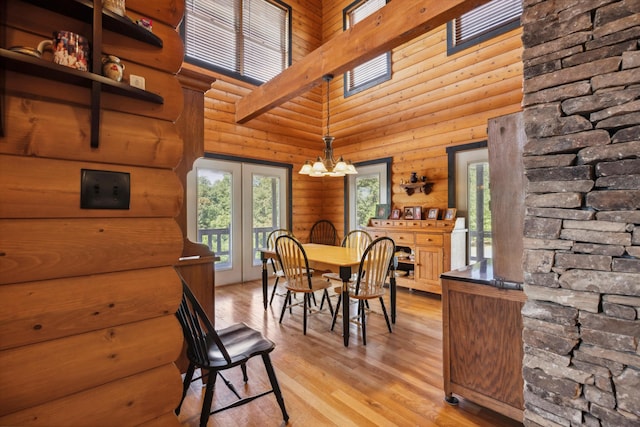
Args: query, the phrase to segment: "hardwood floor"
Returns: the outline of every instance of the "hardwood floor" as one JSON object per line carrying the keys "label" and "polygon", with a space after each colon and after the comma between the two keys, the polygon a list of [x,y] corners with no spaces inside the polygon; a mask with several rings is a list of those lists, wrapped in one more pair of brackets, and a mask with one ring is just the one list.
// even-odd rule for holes
{"label": "hardwood floor", "polygon": [[[350,327],[350,344],[348,348],[343,347],[340,318],[334,332],[330,331],[331,317],[328,311],[315,313],[309,317],[307,336],[302,335],[302,308],[297,306],[292,315],[286,313],[282,324],[278,323],[283,298],[277,297],[267,311],[263,310],[260,281],[216,288],[216,328],[242,321],[260,330],[277,344],[271,355],[290,418],[287,426],[420,426],[463,427],[467,426],[522,427],[520,423],[463,399],[456,408],[443,401],[442,378],[442,329],[440,296],[398,289],[398,318],[392,335],[388,331],[377,301],[370,301],[373,312],[367,319],[367,346],[362,346],[359,326],[352,323]],[[210,416],[208,426],[284,426],[282,417],[273,393],[245,405]],[[253,358],[248,365],[249,382],[243,386],[240,369],[228,370],[226,375],[241,393],[254,393],[268,388],[268,380],[260,358]],[[198,426],[201,405],[201,382],[192,383],[179,417],[183,427]],[[222,381],[218,380],[214,397],[214,407],[231,400],[232,395]]]}

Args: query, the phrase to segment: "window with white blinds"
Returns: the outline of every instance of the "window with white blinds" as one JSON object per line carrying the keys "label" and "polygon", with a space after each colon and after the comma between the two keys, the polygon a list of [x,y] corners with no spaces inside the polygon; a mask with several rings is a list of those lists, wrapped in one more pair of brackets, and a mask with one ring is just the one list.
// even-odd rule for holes
{"label": "window with white blinds", "polygon": [[[391,78],[391,53],[387,52],[352,69],[344,74],[344,97],[354,94],[378,84]],[[387,4],[387,0],[357,0],[343,10],[343,27],[345,31]]]}
{"label": "window with white blinds", "polygon": [[470,11],[455,19],[447,24],[447,53],[451,54],[476,44],[517,27],[520,25],[520,17],[522,13],[522,0],[493,0]]}
{"label": "window with white blinds", "polygon": [[185,17],[182,30],[185,47],[185,61],[258,84],[266,82],[287,68],[291,62],[291,7],[278,0],[185,0]]}

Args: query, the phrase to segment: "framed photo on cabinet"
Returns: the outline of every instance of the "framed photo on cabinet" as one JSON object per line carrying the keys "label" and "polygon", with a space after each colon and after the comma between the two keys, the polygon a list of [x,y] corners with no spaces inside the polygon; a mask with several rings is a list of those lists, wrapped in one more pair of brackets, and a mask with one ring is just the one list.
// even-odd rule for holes
{"label": "framed photo on cabinet", "polygon": [[401,213],[400,209],[394,209],[391,211],[391,215],[390,219],[400,219]]}
{"label": "framed photo on cabinet", "polygon": [[404,210],[404,219],[414,219],[414,207],[405,207]]}
{"label": "framed photo on cabinet", "polygon": [[455,219],[456,215],[456,208],[449,208],[445,211],[444,218],[446,220],[451,220]]}
{"label": "framed photo on cabinet", "polygon": [[430,208],[428,212],[428,214],[427,219],[438,219],[439,209],[437,208]]}
{"label": "framed photo on cabinet", "polygon": [[414,210],[413,219],[417,220],[421,220],[422,218],[422,208],[421,206],[417,206],[413,208]]}
{"label": "framed photo on cabinet", "polygon": [[377,204],[376,207],[376,219],[385,219],[389,218],[390,210],[390,205],[388,204]]}

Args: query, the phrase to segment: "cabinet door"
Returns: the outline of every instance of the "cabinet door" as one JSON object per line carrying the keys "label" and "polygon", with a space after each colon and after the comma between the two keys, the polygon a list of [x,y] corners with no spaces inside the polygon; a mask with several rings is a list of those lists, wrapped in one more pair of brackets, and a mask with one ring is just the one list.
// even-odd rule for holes
{"label": "cabinet door", "polygon": [[443,268],[444,256],[442,247],[434,246],[417,246],[415,255],[416,257],[415,280],[419,282],[437,287],[437,293],[441,294],[440,278],[440,274],[443,273]]}

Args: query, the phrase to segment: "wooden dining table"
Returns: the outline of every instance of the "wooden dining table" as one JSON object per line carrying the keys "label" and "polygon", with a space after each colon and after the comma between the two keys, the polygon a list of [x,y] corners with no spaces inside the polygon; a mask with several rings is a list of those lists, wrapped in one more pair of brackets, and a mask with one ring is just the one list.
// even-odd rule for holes
{"label": "wooden dining table", "polygon": [[[343,282],[342,290],[343,328],[343,338],[345,348],[349,343],[349,303],[348,282],[352,275],[353,271],[358,269],[360,262],[360,253],[356,248],[352,248],[311,243],[307,243],[302,245],[305,251],[309,263],[309,267],[319,271],[328,270],[338,273]],[[261,249],[263,301],[265,311],[268,306],[268,280],[267,259],[277,259],[276,250],[265,249]],[[395,325],[396,313],[396,285],[395,274],[390,274],[390,302],[391,320]]]}

